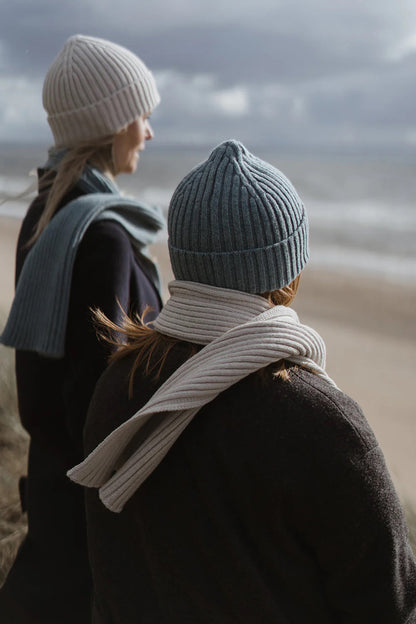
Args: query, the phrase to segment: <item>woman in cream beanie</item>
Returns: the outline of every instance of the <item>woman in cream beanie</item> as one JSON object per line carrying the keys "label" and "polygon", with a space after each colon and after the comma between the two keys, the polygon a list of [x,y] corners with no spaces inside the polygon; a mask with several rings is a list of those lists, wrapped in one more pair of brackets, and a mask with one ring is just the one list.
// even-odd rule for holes
{"label": "woman in cream beanie", "polygon": [[22,508],[28,512],[28,532],[0,594],[0,620],[5,623],[86,624],[90,622],[91,580],[87,551],[83,492],[66,478],[66,470],[83,458],[83,427],[90,398],[96,382],[105,367],[110,350],[96,338],[91,315],[94,308],[101,308],[115,323],[120,317],[120,308],[140,314],[147,305],[157,314],[161,305],[157,269],[145,251],[163,224],[160,212],[151,206],[122,197],[115,182],[118,173],[133,173],[146,143],[154,136],[148,118],[160,99],[154,77],[140,58],[122,46],[95,37],[76,35],[69,38],[53,62],[44,80],[43,103],[54,139],[46,164],[39,169],[39,194],[30,206],[22,225],[17,248],[17,276],[16,295],[1,342],[16,349],[16,370],[20,415],[23,424],[30,436],[28,476],[21,480]]}

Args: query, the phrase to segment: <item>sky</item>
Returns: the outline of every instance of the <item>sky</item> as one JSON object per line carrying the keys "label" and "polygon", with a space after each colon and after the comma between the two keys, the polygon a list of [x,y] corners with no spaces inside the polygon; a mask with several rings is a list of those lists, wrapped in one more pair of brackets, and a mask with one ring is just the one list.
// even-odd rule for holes
{"label": "sky", "polygon": [[416,4],[414,0],[155,0],[148,2],[134,0],[0,0],[0,143],[51,143],[51,138],[41,100],[42,83],[45,73],[68,36],[79,33],[105,38],[125,46],[140,56],[155,74],[162,100],[151,119],[160,144],[214,144],[231,137],[253,144],[304,150],[322,148],[360,150],[416,150]]}

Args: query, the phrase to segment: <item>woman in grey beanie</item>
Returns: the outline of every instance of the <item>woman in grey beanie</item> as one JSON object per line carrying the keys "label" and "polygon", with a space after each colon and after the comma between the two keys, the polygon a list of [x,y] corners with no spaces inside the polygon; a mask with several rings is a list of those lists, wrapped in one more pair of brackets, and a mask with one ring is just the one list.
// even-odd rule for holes
{"label": "woman in grey beanie", "polygon": [[405,624],[416,623],[416,564],[410,547],[404,517],[376,439],[358,405],[339,390],[325,371],[325,345],[317,332],[301,323],[290,305],[296,293],[301,272],[308,259],[308,223],[303,203],[291,183],[280,171],[251,154],[241,143],[231,140],[221,144],[180,182],[171,200],[168,218],[169,248],[175,280],[170,285],[170,298],[151,327],[127,318],[120,328],[100,314],[104,328],[126,336],[95,389],[85,427],[86,460],[69,471],[70,479],[86,486],[88,539],[94,586],[93,624],[132,624],[137,622],[218,624],[245,623]]}
{"label": "woman in grey beanie", "polygon": [[160,99],[152,73],[138,57],[127,49],[105,40],[76,34],[68,39],[47,73],[43,88],[43,101],[55,142],[46,163],[39,171],[39,193],[29,209],[22,225],[17,247],[16,294],[1,342],[16,349],[16,371],[20,417],[30,436],[28,475],[20,481],[22,506],[28,513],[28,532],[0,594],[0,621],[5,623],[86,624],[91,621],[91,577],[87,554],[85,512],[82,489],[73,485],[66,476],[67,470],[83,458],[82,434],[87,410],[96,381],[105,368],[110,349],[97,339],[92,320],[92,310],[99,307],[114,323],[120,320],[121,309],[140,314],[149,305],[157,315],[161,305],[157,269],[145,250],[163,225],[161,213],[155,208],[122,196],[115,182],[117,174],[133,172],[147,141],[153,137],[149,116]]}

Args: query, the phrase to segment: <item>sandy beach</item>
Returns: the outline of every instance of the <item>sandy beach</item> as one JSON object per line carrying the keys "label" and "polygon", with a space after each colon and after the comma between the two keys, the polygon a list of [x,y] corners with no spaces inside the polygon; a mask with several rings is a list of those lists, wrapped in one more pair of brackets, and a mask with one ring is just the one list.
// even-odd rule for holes
{"label": "sandy beach", "polygon": [[[305,269],[294,307],[304,323],[312,326],[321,334],[327,344],[327,370],[338,386],[360,404],[378,439],[397,489],[403,501],[410,502],[416,510],[416,414],[414,394],[414,379],[416,371],[416,287],[399,285],[369,278],[313,269]],[[20,223],[17,219],[0,217],[0,312],[7,313],[13,297],[14,251]],[[171,275],[166,246],[160,242],[151,250],[157,259],[161,270],[165,295]]]}

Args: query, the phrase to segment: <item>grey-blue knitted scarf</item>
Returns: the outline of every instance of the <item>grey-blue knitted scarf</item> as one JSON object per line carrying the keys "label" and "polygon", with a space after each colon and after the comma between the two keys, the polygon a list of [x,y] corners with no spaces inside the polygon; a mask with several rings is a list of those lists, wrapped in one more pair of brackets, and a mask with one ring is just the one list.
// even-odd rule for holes
{"label": "grey-blue knitted scarf", "polygon": [[146,257],[147,274],[159,290],[160,286],[157,268],[147,256],[146,247],[154,241],[157,233],[164,226],[164,220],[159,209],[121,195],[116,185],[94,168],[88,166],[80,181],[91,190],[95,188],[105,192],[90,192],[70,202],[56,214],[37,240],[27,256],[17,284],[16,291],[8,319],[0,340],[3,344],[17,349],[33,351],[49,357],[62,358],[65,353],[65,341],[72,274],[75,259],[79,245],[86,231],[93,221],[105,219],[115,220],[120,223],[127,232],[133,245]]}

